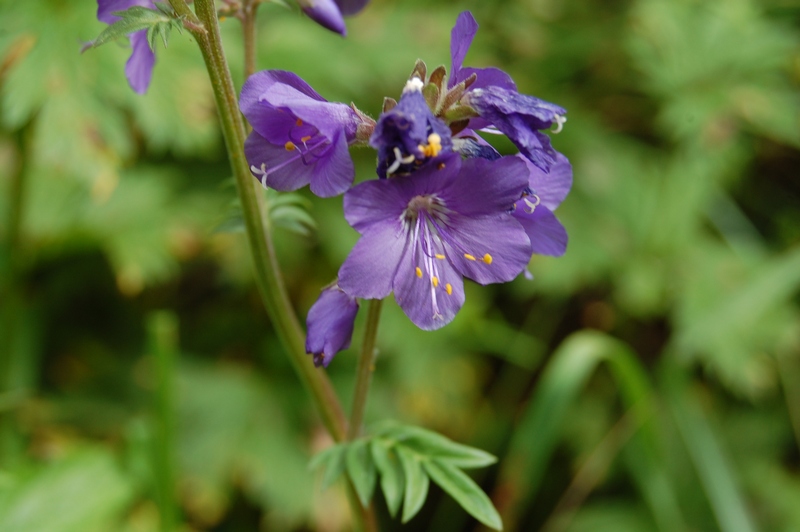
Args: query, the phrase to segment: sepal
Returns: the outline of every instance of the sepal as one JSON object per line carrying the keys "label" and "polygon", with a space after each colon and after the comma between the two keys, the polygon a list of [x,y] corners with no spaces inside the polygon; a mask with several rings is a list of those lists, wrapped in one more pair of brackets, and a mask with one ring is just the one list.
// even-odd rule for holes
{"label": "sepal", "polygon": [[182,28],[182,18],[176,16],[171,9],[161,4],[156,4],[157,9],[151,9],[139,6],[135,6],[123,11],[112,13],[121,18],[108,26],[95,40],[85,44],[81,51],[100,46],[109,42],[129,35],[136,32],[146,30],[149,46],[154,49],[156,41],[160,38],[166,47],[171,28],[176,27],[180,32]]}

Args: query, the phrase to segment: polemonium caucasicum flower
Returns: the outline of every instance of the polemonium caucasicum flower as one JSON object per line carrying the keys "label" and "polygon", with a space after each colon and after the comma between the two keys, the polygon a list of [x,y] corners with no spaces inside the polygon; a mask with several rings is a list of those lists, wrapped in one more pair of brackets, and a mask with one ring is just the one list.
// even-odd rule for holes
{"label": "polemonium caucasicum flower", "polygon": [[430,163],[437,164],[438,160],[452,153],[451,133],[449,127],[433,114],[421,92],[424,83],[419,78],[415,77],[407,82],[400,100],[396,106],[380,116],[368,144],[378,150],[378,159],[377,174],[382,178],[410,173],[418,170],[424,165]]}
{"label": "polemonium caucasicum flower", "polygon": [[397,302],[414,324],[425,330],[437,329],[452,321],[465,299],[463,277],[485,284],[510,281],[524,270],[532,254],[527,234],[511,213],[511,207],[520,197],[520,192],[529,184],[526,165],[517,157],[506,157],[493,161],[477,158],[462,160],[458,154],[452,154],[435,165],[427,165],[410,175],[364,182],[352,188],[344,196],[345,219],[362,235],[338,272],[339,286],[350,296],[368,299],[384,298],[393,291]]}
{"label": "polemonium caucasicum flower", "polygon": [[311,192],[322,197],[331,197],[342,193],[351,185],[354,177],[354,167],[347,146],[355,138],[360,127],[372,128],[365,117],[344,104],[328,102],[296,74],[279,70],[268,70],[256,73],[247,80],[241,92],[240,108],[253,128],[245,143],[245,154],[253,174],[264,185],[282,191],[292,191],[310,183]]}
{"label": "polemonium caucasicum flower", "polygon": [[550,168],[550,172],[546,173],[526,159],[519,157],[526,165],[529,173],[529,182],[520,199],[515,203],[512,213],[524,228],[530,240],[531,249],[534,254],[560,256],[565,253],[568,237],[565,229],[553,212],[567,196],[572,184],[572,168],[566,157],[559,153],[554,164]]}
{"label": "polemonium caucasicum flower", "polygon": [[[155,55],[148,42],[146,29],[129,34],[129,38],[132,48],[132,53],[125,66],[126,77],[131,87],[137,93],[144,94],[149,86],[155,61]],[[112,24],[121,18],[112,14],[123,11],[135,6],[139,6],[154,9],[156,4],[151,0],[98,0],[97,19],[107,24]]]}
{"label": "polemonium caucasicum flower", "polygon": [[346,27],[344,22],[343,15],[351,15],[360,11],[368,2],[368,0],[298,0],[301,9],[313,20],[322,26],[341,35],[346,35]]}
{"label": "polemonium caucasicum flower", "polygon": [[327,367],[336,353],[350,346],[358,304],[355,299],[342,291],[336,284],[323,290],[318,299],[311,308],[307,316],[307,333],[305,349],[307,353],[313,354],[314,365]]}

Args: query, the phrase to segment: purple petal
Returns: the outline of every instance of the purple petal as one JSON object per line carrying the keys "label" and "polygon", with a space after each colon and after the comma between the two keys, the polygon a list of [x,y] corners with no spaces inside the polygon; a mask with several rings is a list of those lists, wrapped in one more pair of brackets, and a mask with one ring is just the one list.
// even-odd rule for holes
{"label": "purple petal", "polygon": [[567,196],[572,186],[572,168],[567,158],[563,155],[556,152],[556,162],[550,168],[549,173],[546,173],[526,159],[521,157],[527,166],[529,171],[529,185],[534,192],[539,197],[540,205],[547,207],[551,211],[555,210]]}
{"label": "purple petal", "polygon": [[[393,286],[396,301],[413,323],[423,330],[434,330],[442,327],[452,321],[465,300],[462,277],[447,260],[435,260],[437,282],[435,287],[430,272],[425,271],[420,259],[425,255],[420,245],[415,251],[409,248],[400,260],[394,279]],[[417,275],[416,267],[425,272],[421,277]]]}
{"label": "purple petal", "polygon": [[333,286],[322,291],[318,299],[310,309],[307,318],[307,327],[308,331],[305,346],[306,352],[314,355],[314,365],[327,367],[336,353],[349,347],[351,342],[355,319],[358,309],[358,304],[355,299],[347,295],[337,286]]}
{"label": "purple petal", "polygon": [[240,99],[240,109],[244,115],[248,116],[252,109],[258,106],[261,96],[269,90],[274,84],[282,84],[287,85],[301,92],[310,98],[320,101],[326,101],[323,97],[318,94],[314,89],[298,76],[292,72],[280,70],[267,70],[254,73],[249,77],[242,88]]}
{"label": "purple petal", "polygon": [[332,197],[343,193],[352,185],[355,173],[353,163],[349,153],[347,142],[344,133],[340,131],[335,134],[331,144],[325,148],[326,153],[315,163],[310,182],[310,190],[319,197]]}
{"label": "purple petal", "polygon": [[323,135],[329,139],[333,138],[335,134],[344,128],[349,139],[354,137],[357,125],[357,117],[354,111],[345,104],[320,101],[311,98],[294,88],[284,84],[275,84],[267,91],[261,95],[261,101],[273,107],[291,114],[312,125]]}
{"label": "purple petal", "polygon": [[337,5],[339,9],[342,14],[347,16],[356,14],[364,8],[369,1],[370,0],[335,0]]}
{"label": "purple petal", "polygon": [[131,44],[133,49],[131,55],[126,64],[125,71],[128,82],[136,93],[143,94],[147,91],[152,77],[152,72],[155,62],[155,56],[149,45],[145,31],[139,31],[130,35]]}
{"label": "purple petal", "polygon": [[131,7],[137,6],[146,7],[152,9],[156,8],[152,0],[98,0],[98,7],[97,16],[98,20],[107,24],[112,24],[121,18],[112,13],[128,10]]}
{"label": "purple petal", "polygon": [[479,27],[473,15],[468,11],[464,11],[458,15],[456,23],[451,32],[451,80],[448,84],[449,88],[453,86],[461,80],[456,81],[467,53]]}
{"label": "purple petal", "polygon": [[[280,191],[294,191],[310,183],[314,169],[313,166],[304,164],[297,151],[288,151],[284,147],[271,144],[257,132],[253,130],[245,141],[245,155],[250,166],[260,170],[263,166],[268,173],[266,180],[266,185]],[[255,175],[256,179],[261,179],[261,175]]]}
{"label": "purple petal", "polygon": [[409,179],[401,180],[371,180],[360,183],[347,192],[344,197],[344,208],[345,218],[352,227],[363,234],[371,225],[382,223],[390,219],[399,219],[409,200],[413,195],[413,182]]}
{"label": "purple petal", "polygon": [[530,239],[531,249],[534,254],[554,256],[562,256],[566,250],[568,238],[566,230],[553,213],[545,205],[540,205],[531,213],[524,209],[524,205],[518,204],[514,212],[514,216],[520,223]]}
{"label": "purple petal", "polygon": [[341,267],[338,274],[339,286],[351,296],[366,299],[381,299],[387,297],[392,289],[392,281],[406,245],[406,238],[401,228],[399,219],[393,219],[377,224],[373,224],[362,235]]}
{"label": "purple petal", "polygon": [[307,0],[301,3],[302,10],[313,20],[322,26],[343,36],[346,36],[346,28],[342,14],[334,0]]}
{"label": "purple petal", "polygon": [[463,215],[474,217],[484,215],[493,215],[505,212],[519,199],[521,193],[528,185],[528,169],[518,157],[510,156],[493,161],[481,158],[473,158],[464,160],[461,165],[461,171],[453,186],[440,194],[448,207]]}
{"label": "purple petal", "polygon": [[[529,262],[531,254],[530,242],[523,228],[511,215],[503,214],[492,217],[471,218],[462,216],[452,217],[451,227],[458,229],[452,232],[453,239],[457,242],[458,250],[448,244],[445,253],[457,271],[463,275],[481,284],[497,283],[510,281],[522,272]],[[488,254],[490,260],[484,260]],[[466,258],[467,253],[472,259]]]}
{"label": "purple petal", "polygon": [[501,70],[494,67],[478,68],[465,67],[460,71],[457,82],[465,80],[473,73],[477,76],[476,81],[472,84],[468,90],[472,90],[491,87],[499,87],[511,91],[517,91],[517,85],[509,75]]}

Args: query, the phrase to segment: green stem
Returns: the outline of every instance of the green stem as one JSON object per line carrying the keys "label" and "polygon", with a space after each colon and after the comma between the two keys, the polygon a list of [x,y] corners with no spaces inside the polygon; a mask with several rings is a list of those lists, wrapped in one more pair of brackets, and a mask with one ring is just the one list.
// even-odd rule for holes
{"label": "green stem", "polygon": [[[225,141],[236,183],[246,227],[247,236],[253,259],[257,285],[269,316],[277,333],[302,381],[310,393],[325,425],[332,437],[337,441],[343,441],[345,434],[345,423],[343,411],[326,374],[316,369],[305,351],[304,334],[290,301],[281,276],[267,217],[262,214],[253,185],[254,181],[244,155],[245,128],[238,107],[236,94],[222,46],[215,7],[213,0],[195,0],[195,9],[202,28],[189,28],[199,45],[210,77]],[[181,0],[171,0],[171,5],[180,4]]]}
{"label": "green stem", "polygon": [[348,441],[355,440],[360,434],[366,406],[367,397],[372,375],[375,356],[375,345],[382,304],[382,300],[370,300],[365,333],[357,369],[357,377],[352,410],[347,436]]}
{"label": "green stem", "polygon": [[244,68],[245,80],[256,71],[256,10],[258,6],[257,2],[245,0],[242,10],[242,16],[241,20],[243,32],[244,54]]}
{"label": "green stem", "polygon": [[175,366],[177,358],[178,334],[178,326],[176,317],[168,312],[158,312],[149,317],[148,324],[151,354],[154,358],[157,378],[157,386],[155,396],[155,433],[153,454],[157,501],[161,517],[160,528],[163,532],[172,532],[176,529],[178,521],[178,506],[175,494],[176,485],[175,468]]}
{"label": "green stem", "polygon": [[[376,351],[375,347],[378,327],[382,305],[382,300],[371,300],[369,306],[365,333],[357,368],[357,376],[352,409],[347,434],[347,440],[352,441],[358,438],[361,433],[369,388],[373,371],[373,367]],[[362,506],[352,486],[348,484],[348,497],[353,511],[360,514],[364,532],[374,532],[378,530],[378,526],[374,511],[371,505],[366,509]]]}

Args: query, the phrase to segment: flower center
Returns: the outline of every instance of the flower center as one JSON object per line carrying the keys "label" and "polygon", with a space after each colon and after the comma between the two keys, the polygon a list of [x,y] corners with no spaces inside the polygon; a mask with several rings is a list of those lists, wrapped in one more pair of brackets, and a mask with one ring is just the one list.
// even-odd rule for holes
{"label": "flower center", "polygon": [[276,171],[299,160],[306,166],[315,164],[321,158],[331,149],[332,145],[328,139],[311,126],[304,124],[302,120],[298,118],[295,125],[288,131],[288,139],[283,146],[286,152],[296,152],[295,154],[270,167],[265,161],[258,167],[251,165],[250,170],[261,182],[263,187],[267,189],[267,176]]}
{"label": "flower center", "polygon": [[492,264],[493,258],[490,253],[478,254],[471,250],[465,249],[453,232],[450,224],[452,212],[441,198],[435,195],[419,195],[412,198],[408,203],[400,218],[409,241],[411,252],[410,256],[416,277],[422,279],[427,276],[430,280],[430,293],[434,318],[443,319],[438,307],[438,292],[443,289],[447,296],[452,295],[453,289],[452,284],[443,278],[451,269],[440,268],[439,261],[447,259],[447,250],[454,251],[468,261],[481,262],[487,266]]}

